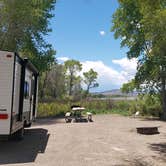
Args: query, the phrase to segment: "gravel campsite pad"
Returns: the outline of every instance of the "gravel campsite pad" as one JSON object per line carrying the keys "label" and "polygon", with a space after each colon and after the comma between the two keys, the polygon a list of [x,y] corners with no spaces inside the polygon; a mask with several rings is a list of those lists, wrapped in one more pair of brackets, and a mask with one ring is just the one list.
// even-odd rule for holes
{"label": "gravel campsite pad", "polygon": [[[0,165],[11,165],[9,164],[20,166],[22,165],[33,166],[99,166],[155,166],[166,165],[166,123],[155,120],[147,120],[124,117],[116,115],[98,115],[93,117],[94,122],[90,123],[65,123],[64,119],[38,119],[32,128],[25,130],[25,138],[20,142],[16,141],[0,142]],[[136,127],[145,127],[158,126],[160,134],[150,135],[143,135],[136,132]]]}

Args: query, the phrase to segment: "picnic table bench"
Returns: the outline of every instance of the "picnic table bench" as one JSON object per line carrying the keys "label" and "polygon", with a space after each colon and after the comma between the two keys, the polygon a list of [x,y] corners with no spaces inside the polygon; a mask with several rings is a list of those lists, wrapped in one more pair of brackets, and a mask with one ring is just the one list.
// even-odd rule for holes
{"label": "picnic table bench", "polygon": [[72,122],[72,120],[75,122],[92,122],[92,113],[88,112],[86,112],[86,115],[88,116],[83,115],[82,113],[85,109],[84,107],[76,106],[71,106],[71,111],[66,113],[65,115],[65,119],[66,123],[68,123]]}

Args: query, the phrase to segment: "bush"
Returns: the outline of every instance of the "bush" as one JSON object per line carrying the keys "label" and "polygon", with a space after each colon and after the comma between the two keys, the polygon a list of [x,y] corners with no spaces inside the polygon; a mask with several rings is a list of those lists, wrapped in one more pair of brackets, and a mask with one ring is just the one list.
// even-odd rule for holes
{"label": "bush", "polygon": [[[127,109],[129,104],[128,103],[127,101],[125,104],[125,101],[121,102],[120,101],[116,102],[111,100],[85,100],[81,102],[62,102],[64,101],[59,102],[57,101],[49,103],[39,103],[38,108],[38,117],[62,116],[65,115],[66,112],[71,111],[71,105],[79,105],[86,108],[86,111],[91,112],[94,114],[101,114],[116,113],[116,110],[118,110],[117,113],[122,115],[128,113]],[[127,113],[124,113],[125,112]]]}
{"label": "bush", "polygon": [[129,110],[131,114],[133,114],[138,111],[140,112],[140,114],[144,116],[145,115],[159,117],[161,113],[161,104],[159,99],[158,96],[144,95],[143,96],[139,96],[139,98],[135,101],[131,103],[130,108]]}
{"label": "bush", "polygon": [[86,108],[86,111],[92,112],[94,114],[109,114],[109,113],[125,115],[132,115],[138,111],[139,111],[141,115],[146,116],[144,115],[158,117],[161,113],[161,106],[159,98],[156,96],[145,95],[143,96],[138,97],[138,99],[132,101],[130,100],[117,101],[109,100],[85,100],[78,102],[71,102],[71,100],[57,101],[56,101],[49,103],[39,103],[38,110],[38,117],[42,117],[59,116],[63,116],[66,112],[71,111],[71,105],[78,105],[82,106]]}
{"label": "bush", "polygon": [[69,112],[70,107],[69,104],[60,103],[55,102],[53,103],[39,103],[38,108],[38,112],[37,116],[39,117],[43,117],[58,116],[63,116],[68,110]]}
{"label": "bush", "polygon": [[133,101],[129,101],[125,100],[126,101],[122,100],[124,101],[115,101],[114,106],[113,108],[119,110],[121,110],[128,111],[130,107],[130,102],[131,102]]}

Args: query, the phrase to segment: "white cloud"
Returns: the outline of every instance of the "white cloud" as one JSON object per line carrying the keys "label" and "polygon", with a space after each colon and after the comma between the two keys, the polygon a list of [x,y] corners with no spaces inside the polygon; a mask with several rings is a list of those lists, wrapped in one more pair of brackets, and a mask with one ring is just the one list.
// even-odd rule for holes
{"label": "white cloud", "polygon": [[70,59],[67,57],[58,57],[57,60],[63,62],[67,61],[68,60]]}
{"label": "white cloud", "polygon": [[130,60],[126,58],[124,58],[120,59],[112,60],[113,63],[118,65],[125,71],[129,73],[135,73],[136,72],[137,64],[138,60],[136,58],[130,59]]}
{"label": "white cloud", "polygon": [[109,81],[110,81],[111,84],[114,84],[119,85],[125,81],[124,77],[122,77],[122,75],[117,71],[106,65],[101,61],[84,61],[86,62],[82,62],[83,68],[82,72],[86,72],[88,71],[92,68],[94,70],[98,73],[98,80],[104,84],[104,82]]}
{"label": "white cloud", "polygon": [[[120,66],[120,70],[118,70],[109,66],[105,64],[101,61],[87,61],[81,62],[83,68],[80,74],[83,75],[83,72],[87,72],[88,71],[92,68],[94,70],[98,73],[98,77],[97,82],[99,83],[99,87],[98,90],[107,90],[117,87],[115,88],[120,88],[124,82],[125,83],[126,83],[133,78],[134,78],[136,71],[137,63],[137,59],[132,59],[130,60],[126,58],[121,58],[123,59],[118,59],[112,60],[113,63],[118,65]],[[70,58],[64,57],[66,58],[63,57],[59,58],[56,59],[67,60]]]}
{"label": "white cloud", "polygon": [[121,66],[121,70],[119,71],[111,67],[106,65],[101,61],[88,61],[82,62],[83,67],[83,71],[81,72],[85,72],[87,71],[91,68],[95,70],[98,74],[98,79],[100,86],[104,87],[104,85],[109,83],[110,84],[110,88],[111,90],[111,85],[117,86],[119,87],[124,83],[128,82],[130,80],[134,77],[136,71],[136,67],[137,61],[135,60],[129,60],[126,58],[122,58],[124,59],[114,60],[113,59],[113,63],[115,63]]}
{"label": "white cloud", "polygon": [[106,34],[105,31],[101,31],[99,32],[101,36],[104,36]]}

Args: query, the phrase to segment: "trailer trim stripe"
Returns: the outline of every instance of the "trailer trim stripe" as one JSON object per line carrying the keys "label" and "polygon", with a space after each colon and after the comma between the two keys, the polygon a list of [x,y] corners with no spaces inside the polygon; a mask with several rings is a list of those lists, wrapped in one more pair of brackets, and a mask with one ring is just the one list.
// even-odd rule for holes
{"label": "trailer trim stripe", "polygon": [[0,114],[0,120],[4,120],[8,119],[8,114]]}

